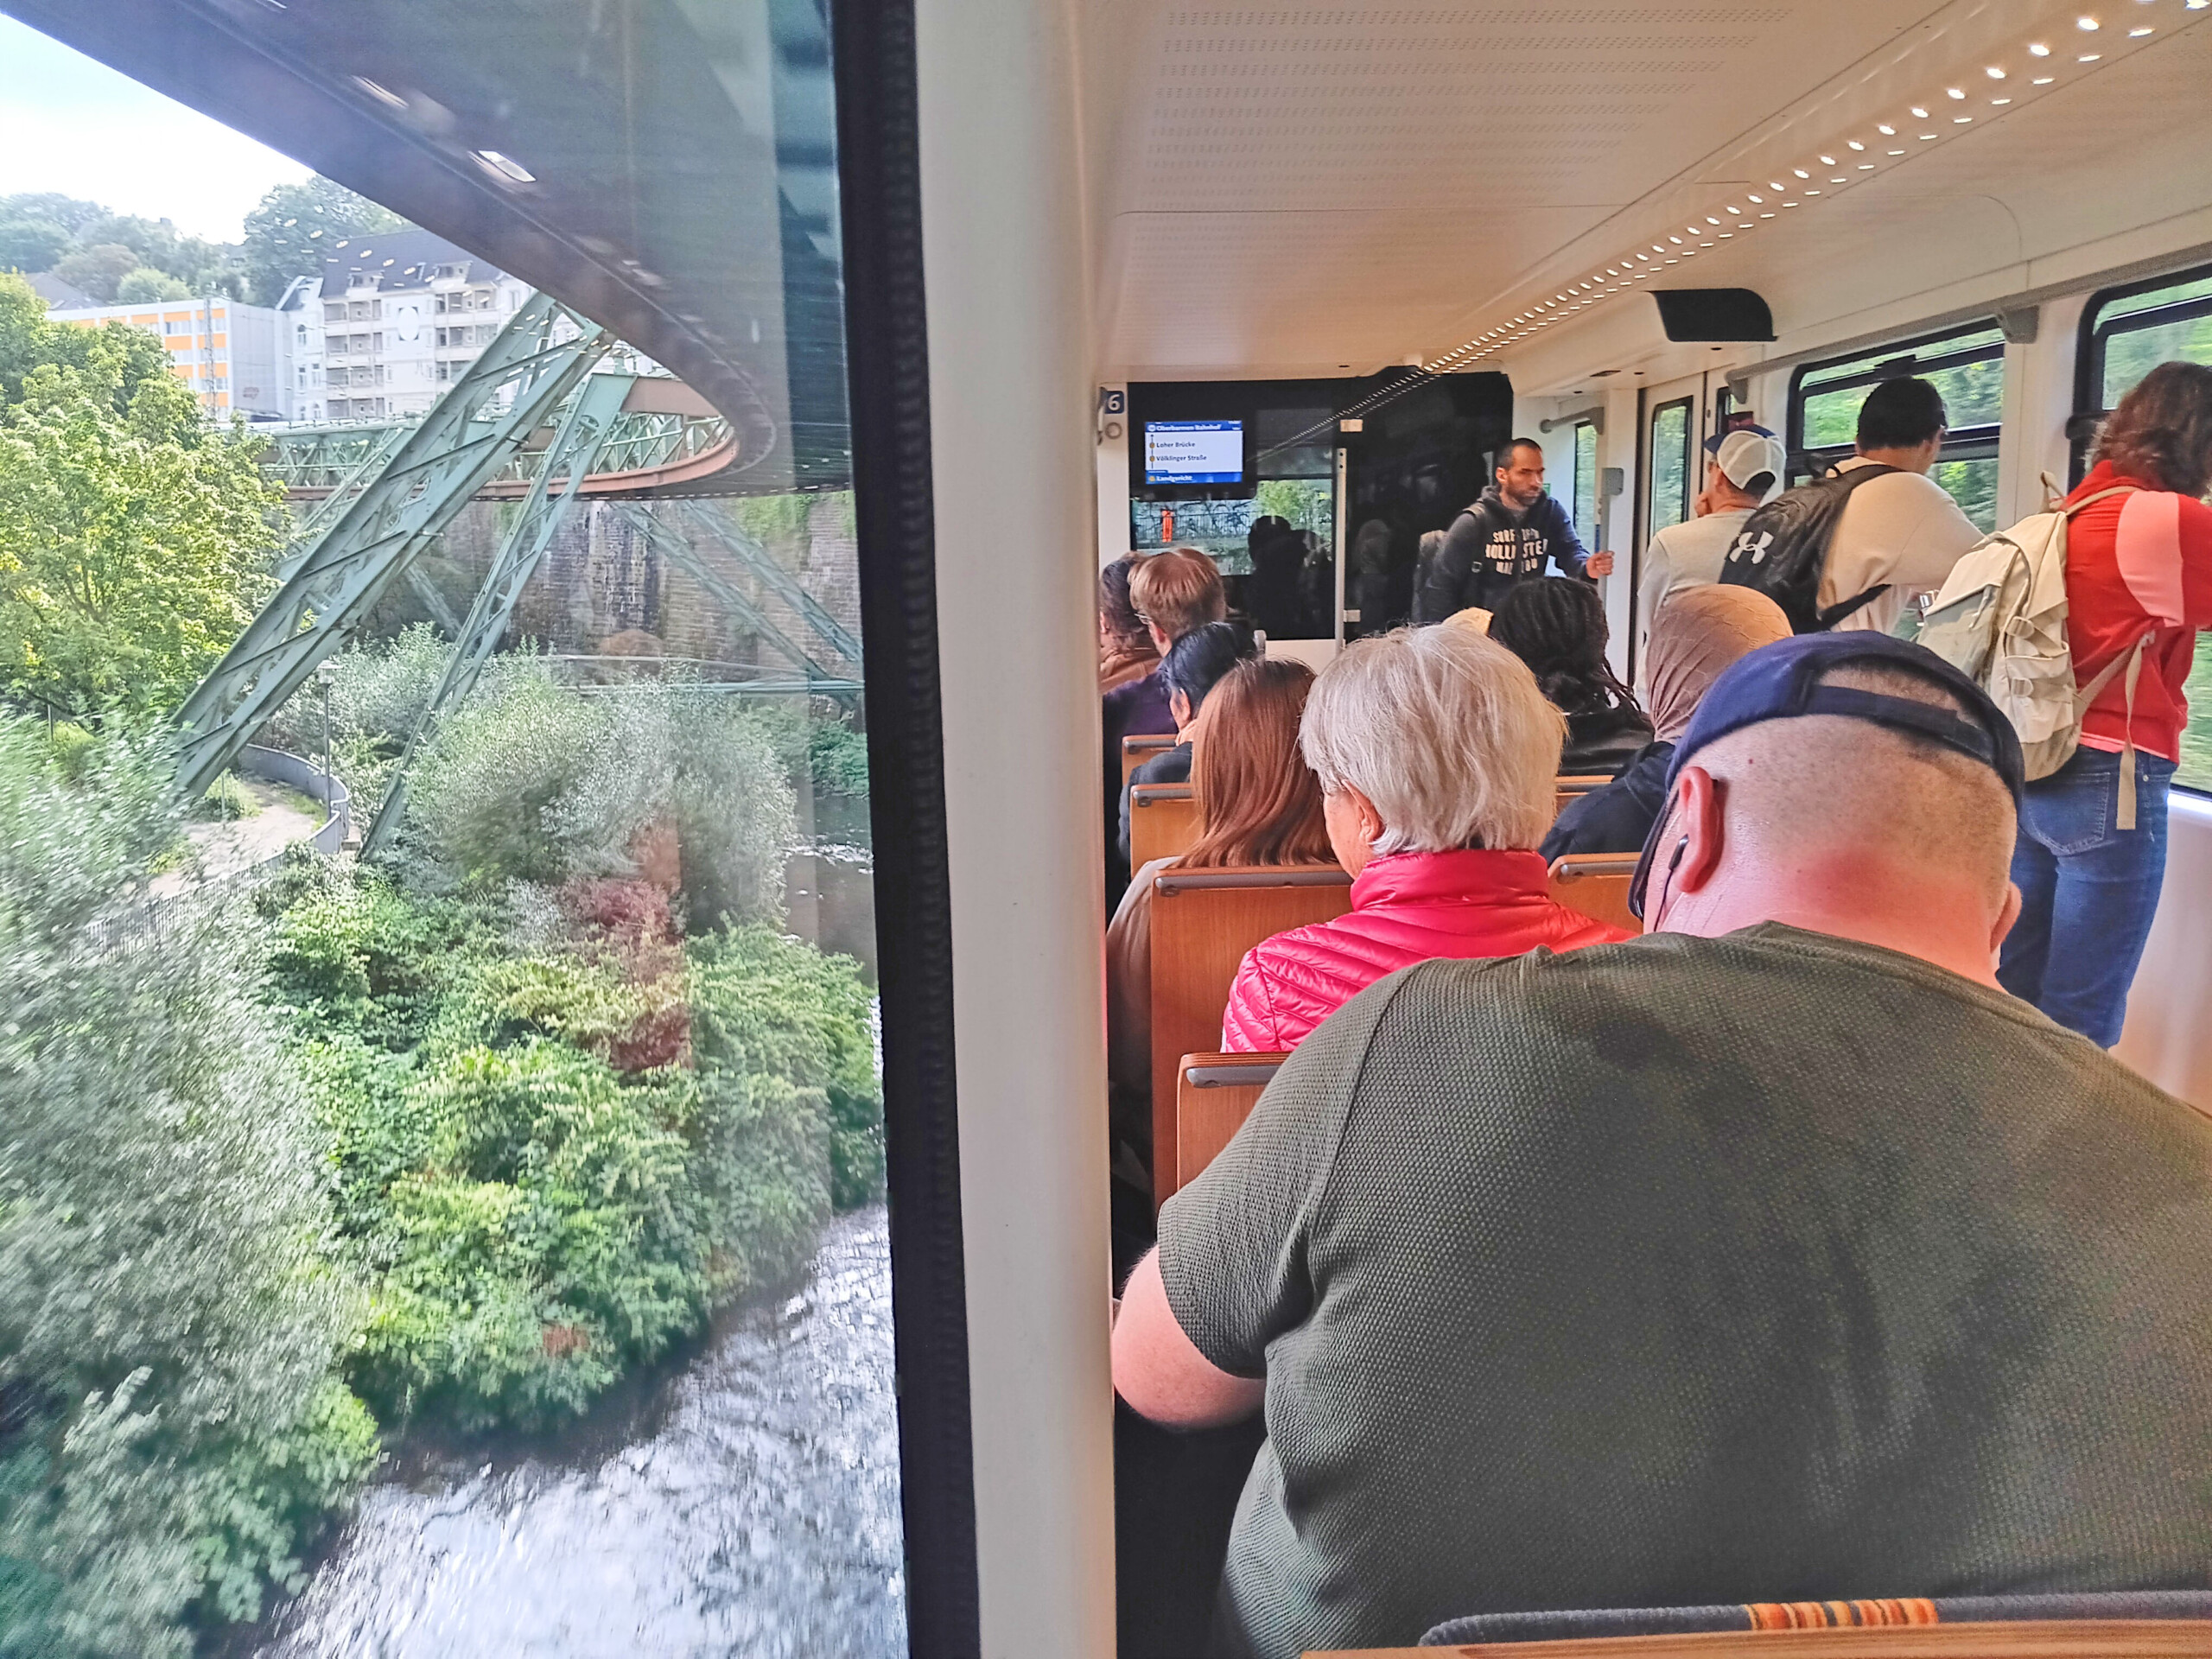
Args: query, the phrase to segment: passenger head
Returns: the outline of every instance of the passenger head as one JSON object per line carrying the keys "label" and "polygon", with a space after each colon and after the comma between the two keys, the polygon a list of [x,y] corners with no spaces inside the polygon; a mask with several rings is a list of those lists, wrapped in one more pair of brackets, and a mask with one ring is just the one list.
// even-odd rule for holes
{"label": "passenger head", "polygon": [[2212,367],[2171,360],[2154,368],[2121,401],[2101,431],[2094,459],[2111,461],[2118,473],[2183,495],[2202,496],[2212,485]]}
{"label": "passenger head", "polygon": [[1159,671],[1179,732],[1185,731],[1218,680],[1239,662],[1255,655],[1257,648],[1251,629],[1244,624],[1224,620],[1196,627],[1174,642],[1163,658]]}
{"label": "passenger head", "polygon": [[1718,677],[1676,751],[1666,808],[1647,845],[1639,880],[1646,929],[1713,937],[1761,922],[1777,922],[1902,950],[1993,986],[1995,954],[2018,910],[2018,895],[2009,881],[2021,771],[2019,746],[2006,719],[1967,677],[1918,646],[1871,633],[1799,636],[1751,653]]}
{"label": "passenger head", "polygon": [[1543,448],[1535,440],[1517,436],[1499,456],[1494,470],[1494,479],[1501,497],[1516,512],[1527,511],[1543,493],[1545,472]]}
{"label": "passenger head", "polygon": [[1192,779],[1203,823],[1197,842],[1177,861],[1185,868],[1206,868],[1327,862],[1330,852],[1319,783],[1300,753],[1300,728],[1314,676],[1304,664],[1290,660],[1248,659],[1235,665],[1216,683],[1192,733],[1193,750]]}
{"label": "passenger head", "polygon": [[1707,511],[1713,512],[1757,508],[1780,493],[1788,456],[1779,440],[1764,428],[1751,426],[1738,429],[1707,441],[1707,469],[1706,481]]}
{"label": "passenger head", "polygon": [[1150,646],[1146,625],[1138,615],[1131,600],[1132,575],[1142,556],[1129,554],[1116,559],[1102,569],[1098,581],[1097,606],[1101,647],[1110,652],[1141,653]]}
{"label": "passenger head", "polygon": [[1141,558],[1130,579],[1130,595],[1135,610],[1148,626],[1155,646],[1164,654],[1173,642],[1195,627],[1222,620],[1227,612],[1225,594],[1217,566],[1203,551],[1190,548],[1175,548]]}
{"label": "passenger head", "polygon": [[1908,470],[1924,474],[1935,463],[1948,423],[1948,412],[1940,393],[1930,382],[1914,377],[1881,381],[1873,387],[1859,410],[1856,438],[1856,452]]}
{"label": "passenger head", "polygon": [[1389,568],[1393,536],[1389,525],[1381,518],[1371,518],[1362,524],[1355,537],[1350,569],[1356,573],[1380,573]]}
{"label": "passenger head", "polygon": [[1653,622],[1649,639],[1649,682],[1656,738],[1676,742],[1687,730],[1698,703],[1721,672],[1751,652],[1792,636],[1792,626],[1777,604],[1764,594],[1748,588],[1708,584],[1682,589],[1664,600]]}
{"label": "passenger head", "polygon": [[1529,665],[1544,695],[1558,708],[1570,714],[1636,703],[1632,693],[1616,677],[1605,659],[1608,629],[1601,598],[1593,584],[1569,577],[1542,577],[1512,587],[1492,614],[1488,635]]}
{"label": "passenger head", "polygon": [[1348,645],[1320,676],[1306,709],[1300,744],[1327,800],[1330,841],[1344,868],[1357,874],[1370,859],[1400,852],[1534,849],[1551,825],[1564,722],[1522,663],[1493,642],[1462,627],[1399,630]]}

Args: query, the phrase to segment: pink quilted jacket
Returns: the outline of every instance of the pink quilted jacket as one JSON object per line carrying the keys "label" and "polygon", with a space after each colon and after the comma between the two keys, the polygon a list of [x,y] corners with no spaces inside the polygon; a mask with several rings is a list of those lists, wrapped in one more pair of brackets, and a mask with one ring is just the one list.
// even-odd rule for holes
{"label": "pink quilted jacket", "polygon": [[1428,959],[1509,957],[1541,946],[1559,951],[1625,939],[1631,935],[1558,905],[1548,896],[1546,861],[1534,851],[1464,851],[1394,855],[1370,862],[1351,884],[1352,911],[1336,919],[1276,934],[1248,951],[1232,985],[1224,1020],[1224,1052],[1292,1050],[1330,1014],[1369,985],[1396,970]]}

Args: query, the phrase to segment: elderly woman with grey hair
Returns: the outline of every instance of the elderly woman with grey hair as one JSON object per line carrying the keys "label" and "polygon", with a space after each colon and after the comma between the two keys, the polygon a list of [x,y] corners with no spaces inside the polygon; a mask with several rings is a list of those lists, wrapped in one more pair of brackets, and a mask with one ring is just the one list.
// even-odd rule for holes
{"label": "elderly woman with grey hair", "polygon": [[1563,721],[1519,658],[1480,635],[1460,628],[1417,628],[1354,642],[1320,675],[1306,703],[1300,748],[1323,787],[1326,830],[1338,861],[1353,877],[1351,912],[1334,920],[1278,934],[1248,951],[1231,988],[1224,1023],[1224,1051],[1288,1051],[1361,989],[1389,974],[1426,959],[1511,957],[1540,946],[1561,950],[1623,939],[1626,933],[1560,906],[1548,896],[1546,861],[1534,850],[1552,823]]}

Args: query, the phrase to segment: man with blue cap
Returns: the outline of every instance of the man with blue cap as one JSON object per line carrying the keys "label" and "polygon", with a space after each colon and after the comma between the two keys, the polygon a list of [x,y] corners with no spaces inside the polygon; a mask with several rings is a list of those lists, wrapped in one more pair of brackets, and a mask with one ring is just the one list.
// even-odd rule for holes
{"label": "man with blue cap", "polygon": [[1716,680],[1680,744],[1637,884],[1647,937],[1565,955],[1422,964],[1382,980],[1344,1007],[1291,1057],[1229,1148],[1163,1208],[1158,1250],[1128,1282],[1113,1340],[1116,1386],[1146,1416],[1197,1426],[1264,1408],[1268,1433],[1236,1513],[1215,1650],[1285,1659],[1308,1650],[1408,1644],[1441,1620],[1484,1612],[2212,1586],[2212,1122],[1995,986],[1993,961],[2018,904],[2007,877],[2022,761],[2010,726],[1975,686],[1921,647],[1864,631],[1796,637],[1752,652]]}

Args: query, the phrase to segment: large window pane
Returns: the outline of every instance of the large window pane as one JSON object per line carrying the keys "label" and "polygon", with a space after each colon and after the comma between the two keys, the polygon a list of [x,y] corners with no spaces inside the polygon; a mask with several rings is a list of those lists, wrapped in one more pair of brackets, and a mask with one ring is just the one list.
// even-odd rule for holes
{"label": "large window pane", "polygon": [[[215,189],[112,212],[64,145],[16,156],[1,230],[0,295],[0,1651],[419,1656],[904,1654],[906,1639],[857,552],[845,417],[834,113],[822,10],[759,0],[651,11],[556,5],[537,26],[572,41],[556,73],[478,10],[440,0],[404,10],[365,81],[306,8],[272,7],[262,27],[364,110],[391,111],[391,157],[445,140],[423,109],[477,125],[454,160],[602,264],[568,273],[626,339],[565,308],[558,259],[526,281],[479,245],[495,213],[418,225],[0,18],[0,116],[124,127]],[[655,338],[652,305],[607,299],[613,270],[685,326]],[[715,338],[690,385],[671,366],[691,328]]]}
{"label": "large window pane", "polygon": [[1584,422],[1575,427],[1573,515],[1576,530],[1586,544],[1595,549],[1598,516],[1597,432],[1594,423]]}
{"label": "large window pane", "polygon": [[[1928,379],[1943,397],[1952,430],[1994,425],[2001,420],[2004,378],[2004,342],[2001,330],[1975,330],[1921,345],[1905,354],[1892,349],[1808,370],[1799,384],[1802,448],[1810,450],[1850,446],[1855,439],[1858,414],[1868,394],[1880,379],[1911,376]],[[1983,354],[1977,361],[1945,364],[1942,360],[1962,353]]]}

